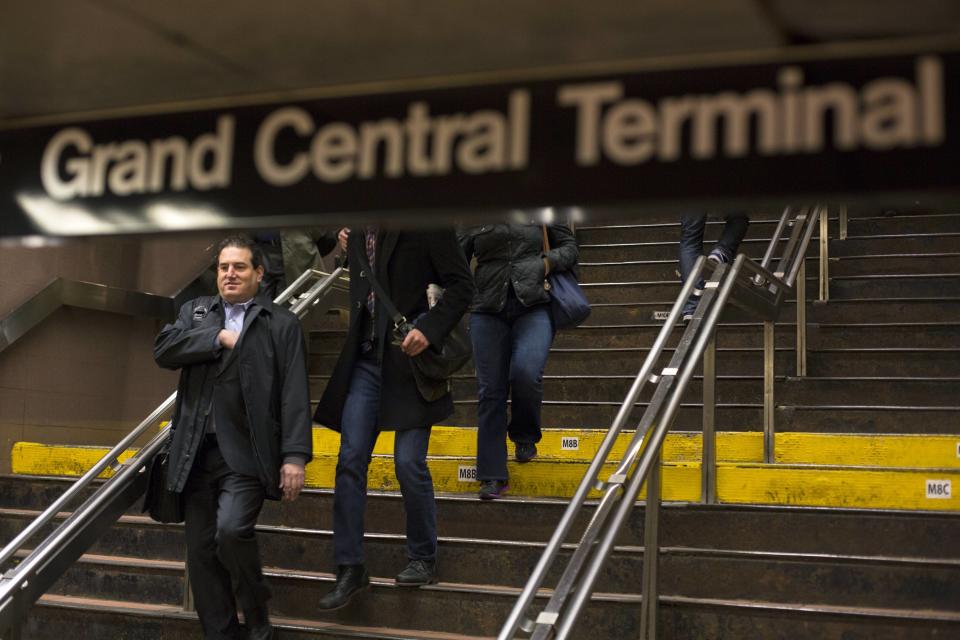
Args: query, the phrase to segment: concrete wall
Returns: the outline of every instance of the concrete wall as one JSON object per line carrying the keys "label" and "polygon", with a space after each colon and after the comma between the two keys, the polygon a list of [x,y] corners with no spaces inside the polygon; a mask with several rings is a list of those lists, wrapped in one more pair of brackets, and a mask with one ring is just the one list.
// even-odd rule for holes
{"label": "concrete wall", "polygon": [[[10,472],[10,448],[15,441],[55,443],[114,444],[175,389],[176,373],[160,370],[152,361],[152,343],[163,321],[67,307],[61,308],[0,354],[0,473]],[[210,260],[212,247],[222,235],[218,233],[134,238],[101,238],[68,241],[59,246],[40,248],[0,247],[0,318],[5,317],[56,277],[93,282],[170,296],[187,284]]]}

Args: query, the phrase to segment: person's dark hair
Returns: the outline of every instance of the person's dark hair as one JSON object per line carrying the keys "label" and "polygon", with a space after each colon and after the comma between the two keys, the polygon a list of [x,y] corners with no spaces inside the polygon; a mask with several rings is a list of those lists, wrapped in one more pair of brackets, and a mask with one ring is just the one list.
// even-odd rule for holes
{"label": "person's dark hair", "polygon": [[256,269],[263,265],[264,261],[263,257],[263,253],[259,246],[248,236],[239,234],[226,237],[219,243],[216,254],[215,263],[219,261],[219,257],[223,250],[228,247],[247,249],[251,252],[251,262],[254,269]]}

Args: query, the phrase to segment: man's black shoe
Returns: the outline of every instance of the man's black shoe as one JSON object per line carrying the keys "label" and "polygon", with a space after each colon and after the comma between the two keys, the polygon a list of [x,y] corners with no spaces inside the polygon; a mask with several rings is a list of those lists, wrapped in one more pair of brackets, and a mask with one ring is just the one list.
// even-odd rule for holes
{"label": "man's black shoe", "polygon": [[436,560],[411,560],[408,564],[396,577],[396,584],[399,586],[409,586],[416,587],[436,583],[437,579]]}
{"label": "man's black shoe", "polygon": [[269,623],[258,627],[249,629],[248,640],[275,640],[279,637],[276,629]]}
{"label": "man's black shoe", "polygon": [[517,443],[515,449],[515,455],[517,462],[524,463],[533,459],[537,454],[537,446],[533,443]]}
{"label": "man's black shoe", "polygon": [[364,565],[341,565],[338,569],[336,583],[331,591],[320,599],[317,606],[321,611],[335,610],[346,606],[357,593],[367,588],[369,584],[369,576]]}
{"label": "man's black shoe", "polygon": [[258,607],[258,608],[244,612],[244,616],[248,632],[248,640],[272,640],[276,637],[276,631],[270,622],[268,611],[266,607]]}

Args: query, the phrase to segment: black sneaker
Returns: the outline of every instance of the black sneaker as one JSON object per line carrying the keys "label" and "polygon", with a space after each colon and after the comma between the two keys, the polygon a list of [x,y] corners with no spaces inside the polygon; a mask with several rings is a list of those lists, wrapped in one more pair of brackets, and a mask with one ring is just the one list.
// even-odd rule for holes
{"label": "black sneaker", "polygon": [[528,462],[537,456],[537,448],[535,443],[517,443],[515,449],[515,457],[518,462],[523,463]]}
{"label": "black sneaker", "polygon": [[397,586],[404,586],[417,587],[438,582],[436,560],[419,560],[411,560],[408,564],[395,578]]}
{"label": "black sneaker", "polygon": [[509,486],[506,481],[500,480],[485,480],[480,483],[479,498],[482,500],[492,500],[497,499],[506,494],[509,489]]}

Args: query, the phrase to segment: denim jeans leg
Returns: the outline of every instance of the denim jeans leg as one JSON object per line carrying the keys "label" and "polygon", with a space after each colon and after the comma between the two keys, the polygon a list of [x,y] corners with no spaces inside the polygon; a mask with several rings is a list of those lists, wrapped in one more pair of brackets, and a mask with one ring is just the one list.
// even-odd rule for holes
{"label": "denim jeans leg", "polygon": [[716,247],[724,253],[728,261],[732,259],[736,254],[740,244],[745,236],[749,225],[749,218],[744,214],[738,213],[725,216],[725,224],[721,236],[716,245]]}
{"label": "denim jeans leg", "polygon": [[543,396],[543,373],[554,334],[549,305],[543,304],[527,309],[518,317],[514,319],[511,334],[511,352],[509,379],[511,398],[511,418],[508,428],[509,438],[516,443],[537,443],[541,438],[541,412]]}
{"label": "denim jeans leg", "polygon": [[[692,272],[697,259],[703,255],[703,240],[707,214],[689,214],[681,216],[681,226],[679,246],[679,266],[681,277],[681,281],[685,283]],[[684,308],[684,312],[692,312],[698,303],[699,297],[691,296]],[[696,286],[702,289],[703,285],[702,281]]]}
{"label": "denim jeans leg", "polygon": [[367,358],[360,358],[355,366],[344,406],[340,447],[335,479],[334,506],[334,561],[336,565],[364,563],[363,540],[368,468],[373,448],[379,432],[380,370],[376,362]]}
{"label": "denim jeans leg", "polygon": [[437,540],[436,509],[433,482],[426,460],[431,427],[427,427],[397,431],[395,435],[394,459],[397,478],[399,482],[406,516],[406,532],[408,555],[410,560],[425,559],[432,559],[436,558]]}
{"label": "denim jeans leg", "polygon": [[470,331],[473,347],[473,355],[477,373],[478,393],[477,471],[479,480],[507,480],[506,446],[508,379],[510,360],[510,325],[501,313],[471,313],[470,318]]}

